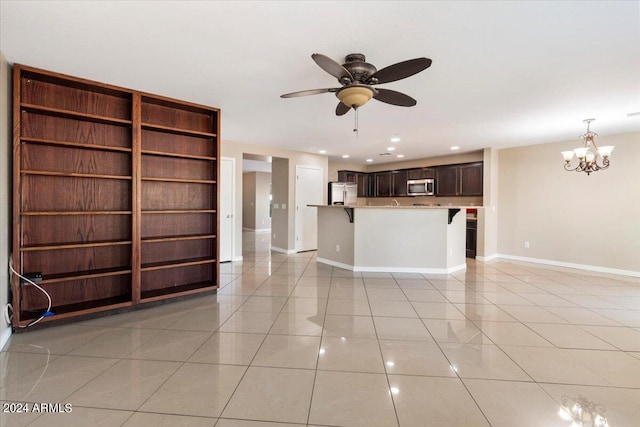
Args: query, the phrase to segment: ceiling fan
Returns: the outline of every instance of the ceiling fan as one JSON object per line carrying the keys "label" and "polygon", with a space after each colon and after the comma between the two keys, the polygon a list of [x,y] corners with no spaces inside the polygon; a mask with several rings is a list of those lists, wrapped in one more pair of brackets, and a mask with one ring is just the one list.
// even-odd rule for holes
{"label": "ceiling fan", "polygon": [[356,53],[347,55],[342,65],[325,55],[314,53],[311,58],[324,70],[336,78],[342,87],[336,88],[316,89],[300,91],[281,95],[281,98],[288,98],[326,93],[335,93],[340,101],[336,109],[336,116],[342,116],[352,109],[356,110],[372,98],[382,102],[398,106],[408,107],[415,106],[417,101],[408,95],[392,90],[374,87],[376,85],[400,80],[421,72],[430,66],[432,62],[429,58],[416,58],[394,64],[379,70],[371,64],[366,62],[365,54]]}

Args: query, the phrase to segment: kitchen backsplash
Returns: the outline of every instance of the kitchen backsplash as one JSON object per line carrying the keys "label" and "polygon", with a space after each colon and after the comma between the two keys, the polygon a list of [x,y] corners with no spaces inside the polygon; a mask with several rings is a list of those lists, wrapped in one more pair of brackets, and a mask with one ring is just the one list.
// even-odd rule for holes
{"label": "kitchen backsplash", "polygon": [[482,196],[466,197],[445,197],[425,196],[423,197],[418,196],[414,197],[376,198],[357,198],[357,205],[362,206],[387,206],[393,204],[393,199],[397,200],[400,205],[407,206],[411,206],[415,204],[434,205],[438,205],[445,206],[449,205],[468,206],[482,206],[483,200]]}

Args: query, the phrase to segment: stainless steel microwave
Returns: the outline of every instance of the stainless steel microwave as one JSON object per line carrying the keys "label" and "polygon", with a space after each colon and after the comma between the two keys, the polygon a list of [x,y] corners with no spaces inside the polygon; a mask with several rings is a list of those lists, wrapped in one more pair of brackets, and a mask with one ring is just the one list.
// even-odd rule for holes
{"label": "stainless steel microwave", "polygon": [[407,196],[427,196],[434,195],[434,179],[419,179],[415,180],[407,180]]}

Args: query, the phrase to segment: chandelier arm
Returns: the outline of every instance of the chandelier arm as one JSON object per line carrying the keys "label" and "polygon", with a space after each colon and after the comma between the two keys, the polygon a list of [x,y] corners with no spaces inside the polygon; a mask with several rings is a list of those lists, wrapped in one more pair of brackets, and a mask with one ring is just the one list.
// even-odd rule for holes
{"label": "chandelier arm", "polygon": [[570,161],[566,161],[564,165],[564,169],[567,171],[577,171],[577,168],[579,167],[579,163],[578,166],[572,168],[571,166],[571,162]]}

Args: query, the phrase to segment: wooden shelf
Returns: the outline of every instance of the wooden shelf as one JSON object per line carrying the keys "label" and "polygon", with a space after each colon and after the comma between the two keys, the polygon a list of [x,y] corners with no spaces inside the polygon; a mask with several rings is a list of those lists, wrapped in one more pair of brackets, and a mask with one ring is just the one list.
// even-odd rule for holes
{"label": "wooden shelf", "polygon": [[142,150],[142,155],[150,155],[168,157],[182,158],[186,159],[203,160],[207,160],[214,161],[218,159],[216,157],[206,156],[192,155],[176,153],[159,151],[151,150]]}
{"label": "wooden shelf", "polygon": [[217,135],[214,133],[204,132],[173,127],[154,124],[146,123],[142,123],[141,125],[143,129],[153,130],[178,134],[190,136],[198,136],[211,138],[215,138]]}
{"label": "wooden shelf", "polygon": [[106,179],[127,180],[131,181],[132,177],[131,176],[109,175],[96,174],[59,172],[55,171],[48,171],[26,170],[23,169],[21,172],[22,175],[29,175],[52,176],[64,177],[81,178],[91,178]]}
{"label": "wooden shelf", "polygon": [[131,215],[133,211],[24,211],[20,213],[23,216],[52,216],[75,215]]}
{"label": "wooden shelf", "polygon": [[196,240],[200,240],[215,239],[217,235],[213,234],[205,234],[203,235],[195,235],[173,236],[162,237],[144,238],[142,239],[142,243],[157,243],[164,242],[181,241]]}
{"label": "wooden shelf", "polygon": [[[65,318],[102,311],[124,308],[132,306],[131,297],[124,295],[115,297],[89,301],[89,302],[78,303],[56,306],[52,306],[51,310],[55,315],[43,318],[39,323],[59,320]],[[39,311],[33,310],[23,311],[19,314],[21,319],[20,325],[25,326],[41,316],[46,307]]]}
{"label": "wooden shelf", "polygon": [[74,243],[67,243],[55,244],[43,245],[23,246],[19,251],[26,252],[43,251],[52,250],[71,249],[80,248],[101,247],[116,246],[127,245],[131,245],[132,243],[129,239],[129,241],[120,240],[122,241],[106,241],[96,242]]}
{"label": "wooden shelf", "polygon": [[21,137],[21,142],[24,143],[46,145],[58,146],[63,147],[84,149],[95,150],[114,151],[121,152],[126,152],[131,153],[133,149],[124,147],[108,146],[93,144],[72,142],[50,139],[27,137]]}
{"label": "wooden shelf", "polygon": [[212,282],[201,282],[197,283],[187,284],[153,290],[145,291],[141,292],[141,299],[145,302],[149,302],[167,298],[168,297],[174,297],[188,295],[212,290],[216,288],[216,284]]}
{"label": "wooden shelf", "polygon": [[143,209],[142,214],[194,214],[211,213],[215,213],[218,211],[216,210],[210,210],[204,209],[202,210],[144,210]]}
{"label": "wooden shelf", "polygon": [[56,283],[84,279],[102,277],[115,276],[120,275],[129,274],[133,271],[131,269],[113,268],[108,269],[100,269],[85,271],[79,271],[70,273],[58,274],[43,276],[43,280],[39,283],[46,284]]}
{"label": "wooden shelf", "polygon": [[150,271],[182,267],[198,265],[214,263],[217,261],[213,258],[196,258],[192,259],[179,260],[168,262],[148,264],[142,265],[141,271]]}
{"label": "wooden shelf", "polygon": [[131,126],[133,121],[129,120],[121,119],[110,117],[90,114],[73,111],[54,108],[31,104],[21,103],[20,106],[23,111],[27,111],[61,117],[89,121],[93,122],[123,126]]}
{"label": "wooden shelf", "polygon": [[150,177],[142,177],[142,181],[148,181],[167,182],[186,183],[209,184],[215,184],[218,182],[215,180],[202,180],[190,179],[172,178]]}

